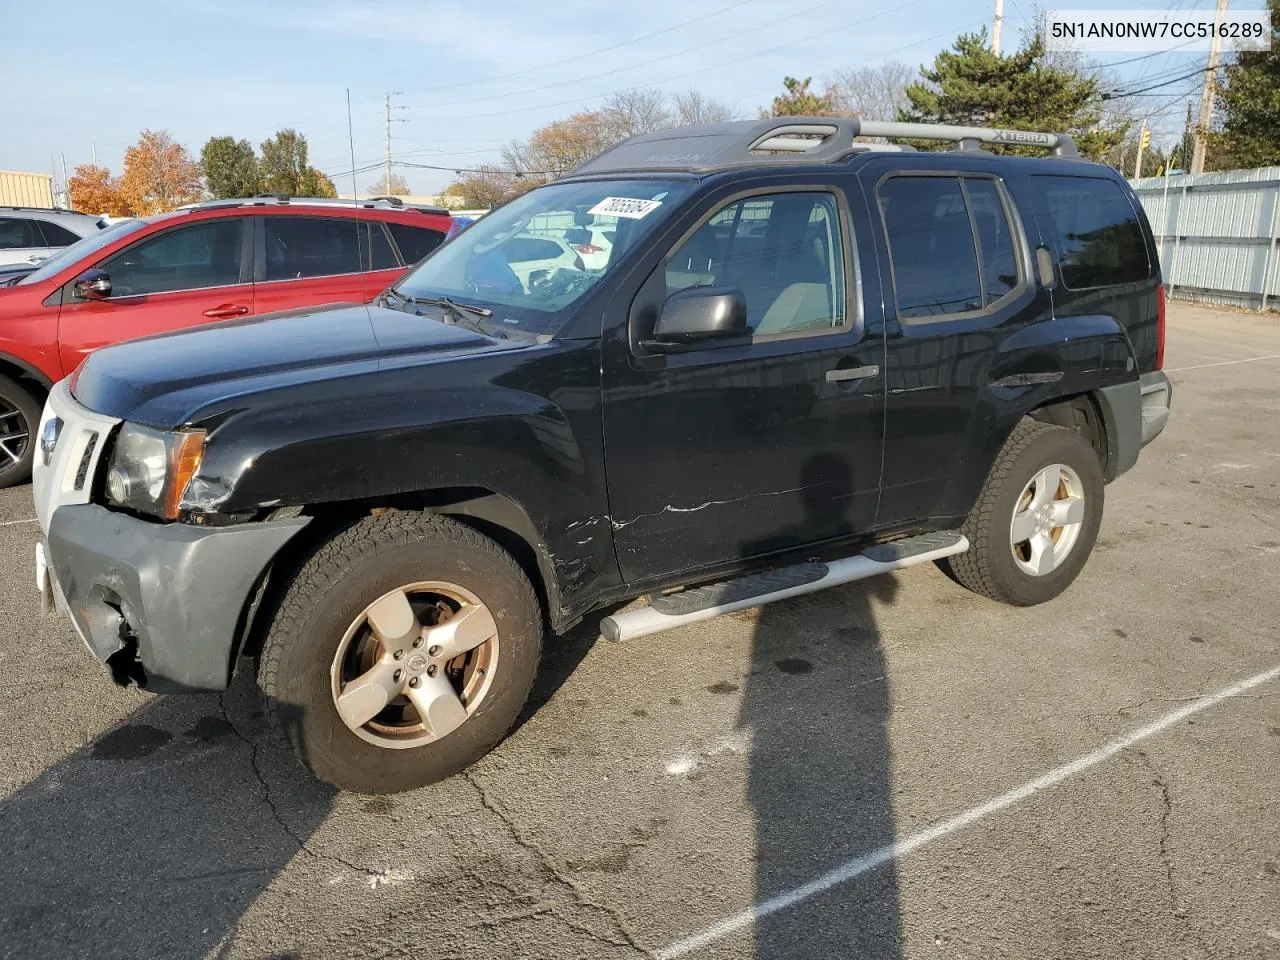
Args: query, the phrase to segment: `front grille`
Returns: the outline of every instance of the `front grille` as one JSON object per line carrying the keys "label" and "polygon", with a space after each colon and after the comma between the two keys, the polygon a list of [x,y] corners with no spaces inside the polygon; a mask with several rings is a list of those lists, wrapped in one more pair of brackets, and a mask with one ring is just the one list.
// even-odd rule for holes
{"label": "front grille", "polygon": [[88,440],[75,477],[74,486],[75,491],[82,491],[84,487],[99,437],[99,433],[93,432]]}

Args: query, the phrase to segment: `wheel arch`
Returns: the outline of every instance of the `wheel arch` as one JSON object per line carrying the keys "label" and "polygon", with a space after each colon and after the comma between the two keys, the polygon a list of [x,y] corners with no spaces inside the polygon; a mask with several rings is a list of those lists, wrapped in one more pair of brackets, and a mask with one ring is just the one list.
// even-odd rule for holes
{"label": "wheel arch", "polygon": [[32,392],[42,403],[54,383],[37,368],[26,362],[8,353],[0,352],[0,373],[16,380],[29,384],[34,388]]}

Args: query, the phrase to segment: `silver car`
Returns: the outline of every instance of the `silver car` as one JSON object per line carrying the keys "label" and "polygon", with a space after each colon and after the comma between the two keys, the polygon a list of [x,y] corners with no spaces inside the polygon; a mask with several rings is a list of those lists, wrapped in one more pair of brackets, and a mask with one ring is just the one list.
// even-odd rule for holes
{"label": "silver car", "polygon": [[12,264],[38,264],[53,254],[104,227],[108,224],[103,218],[67,210],[43,208],[0,206],[0,266]]}

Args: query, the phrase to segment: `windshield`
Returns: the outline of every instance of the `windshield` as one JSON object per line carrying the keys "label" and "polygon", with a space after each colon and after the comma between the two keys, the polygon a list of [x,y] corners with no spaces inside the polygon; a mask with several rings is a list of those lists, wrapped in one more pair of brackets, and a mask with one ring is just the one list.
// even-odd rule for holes
{"label": "windshield", "polygon": [[113,224],[66,247],[42,262],[39,268],[19,281],[17,285],[38,283],[52,276],[69,264],[95,253],[124,235],[140,228],[144,225],[144,220],[130,219]]}
{"label": "windshield", "polygon": [[488,322],[501,329],[536,336],[555,335],[572,315],[571,307],[619,263],[626,252],[654,229],[691,189],[690,183],[652,180],[616,180],[553,184],[533,190],[474,223],[413,270],[393,289],[406,298],[450,297],[494,311]]}

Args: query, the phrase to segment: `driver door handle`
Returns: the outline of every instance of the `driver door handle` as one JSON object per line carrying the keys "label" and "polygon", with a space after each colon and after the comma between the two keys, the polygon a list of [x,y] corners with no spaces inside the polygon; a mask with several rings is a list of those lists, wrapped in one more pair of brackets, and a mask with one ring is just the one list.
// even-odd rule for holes
{"label": "driver door handle", "polygon": [[878,376],[880,372],[880,367],[874,364],[855,367],[838,368],[827,371],[825,378],[827,382],[855,381]]}
{"label": "driver door handle", "polygon": [[243,305],[231,304],[223,304],[204,311],[203,316],[217,319],[241,316],[249,313],[249,307]]}

